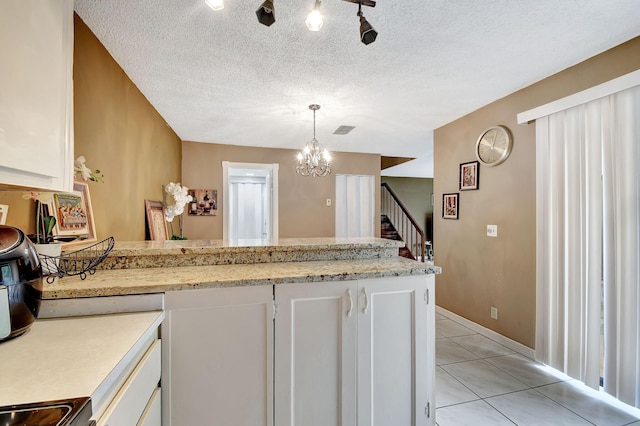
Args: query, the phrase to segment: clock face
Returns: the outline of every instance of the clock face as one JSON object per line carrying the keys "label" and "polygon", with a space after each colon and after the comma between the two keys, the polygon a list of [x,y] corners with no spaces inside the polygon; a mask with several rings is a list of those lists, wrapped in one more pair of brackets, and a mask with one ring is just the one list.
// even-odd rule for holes
{"label": "clock face", "polygon": [[508,128],[501,126],[493,126],[482,133],[479,138],[476,145],[476,155],[481,162],[489,166],[494,166],[503,163],[509,155],[512,147],[512,138]]}

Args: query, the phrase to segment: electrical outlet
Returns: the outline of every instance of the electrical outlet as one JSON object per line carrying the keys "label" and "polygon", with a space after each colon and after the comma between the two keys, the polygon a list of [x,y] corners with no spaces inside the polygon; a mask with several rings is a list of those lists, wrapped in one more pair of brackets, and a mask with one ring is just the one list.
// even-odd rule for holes
{"label": "electrical outlet", "polygon": [[490,311],[490,315],[492,319],[497,320],[498,318],[498,308],[493,306],[491,306]]}
{"label": "electrical outlet", "polygon": [[326,201],[326,206],[330,207],[332,204],[332,200],[329,198],[327,198]]}
{"label": "electrical outlet", "polygon": [[498,232],[497,225],[487,225],[487,236],[493,237],[497,237],[498,236]]}

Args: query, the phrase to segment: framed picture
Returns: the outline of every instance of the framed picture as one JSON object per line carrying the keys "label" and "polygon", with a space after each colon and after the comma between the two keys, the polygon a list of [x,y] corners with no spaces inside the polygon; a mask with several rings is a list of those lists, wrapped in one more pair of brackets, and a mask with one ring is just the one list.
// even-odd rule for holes
{"label": "framed picture", "polygon": [[5,225],[9,207],[10,206],[6,205],[0,204],[0,225]]}
{"label": "framed picture", "polygon": [[192,189],[187,192],[192,197],[192,201],[188,204],[188,214],[196,216],[215,216],[217,208],[217,190],[209,189]]}
{"label": "framed picture", "polygon": [[147,216],[147,229],[149,232],[149,239],[157,241],[169,240],[169,234],[167,231],[167,223],[164,214],[164,204],[160,201],[144,200],[144,208]]}
{"label": "framed picture", "polygon": [[468,190],[475,190],[479,189],[479,163],[480,162],[476,161],[469,162],[460,164],[459,175],[459,191]]}
{"label": "framed picture", "polygon": [[443,194],[442,217],[445,219],[458,219],[459,203],[459,193],[450,193],[448,194]]}
{"label": "framed picture", "polygon": [[74,191],[71,193],[53,193],[50,202],[47,204],[49,212],[48,213],[56,218],[56,222],[53,230],[53,234],[56,239],[62,242],[63,246],[91,242],[96,242],[96,234],[90,195],[89,192],[88,184],[84,182],[74,182]]}

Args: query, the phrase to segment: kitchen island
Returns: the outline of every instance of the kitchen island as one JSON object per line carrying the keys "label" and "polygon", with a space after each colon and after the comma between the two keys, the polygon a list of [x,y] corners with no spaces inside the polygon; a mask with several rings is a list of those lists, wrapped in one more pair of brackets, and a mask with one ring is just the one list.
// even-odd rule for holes
{"label": "kitchen island", "polygon": [[[58,312],[57,306],[71,306],[76,316],[78,306],[91,306],[85,313],[114,313],[131,309],[131,300],[150,297],[159,302],[165,316],[161,326],[162,348],[162,424],[178,426],[188,424],[315,425],[435,425],[434,379],[435,375],[434,278],[441,271],[438,267],[398,257],[398,241],[375,239],[344,240],[323,238],[317,239],[237,242],[233,244],[216,241],[119,242],[99,270],[85,279],[66,277],[44,286],[43,312]],[[107,311],[95,307],[109,304]]]}
{"label": "kitchen island", "polygon": [[59,299],[157,293],[189,289],[268,285],[290,283],[325,282],[412,275],[440,274],[439,267],[406,259],[398,256],[398,249],[403,243],[393,240],[370,238],[347,239],[327,238],[311,238],[307,239],[281,239],[277,241],[245,240],[230,242],[215,240],[117,242],[112,252],[99,267],[98,271],[83,281],[77,276],[58,279],[44,286],[43,299]]}

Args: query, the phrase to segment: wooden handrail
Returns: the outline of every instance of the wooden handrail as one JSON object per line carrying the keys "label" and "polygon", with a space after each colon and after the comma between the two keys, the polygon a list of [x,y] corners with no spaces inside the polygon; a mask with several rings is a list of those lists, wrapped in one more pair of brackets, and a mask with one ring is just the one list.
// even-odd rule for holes
{"label": "wooden handrail", "polygon": [[[397,209],[387,205],[386,206],[384,192],[381,195],[381,212],[386,215],[398,231],[407,248],[415,258],[419,259],[425,263],[425,249],[426,241],[425,234],[421,227],[413,217],[405,206],[386,182],[382,182],[381,186],[389,195],[398,209],[402,212],[402,216],[399,223],[393,223],[397,215],[395,213]],[[407,229],[404,219],[405,217],[412,226],[412,230]],[[418,238],[420,246],[414,252],[413,245],[418,243]],[[414,236],[416,237],[414,241]]]}

